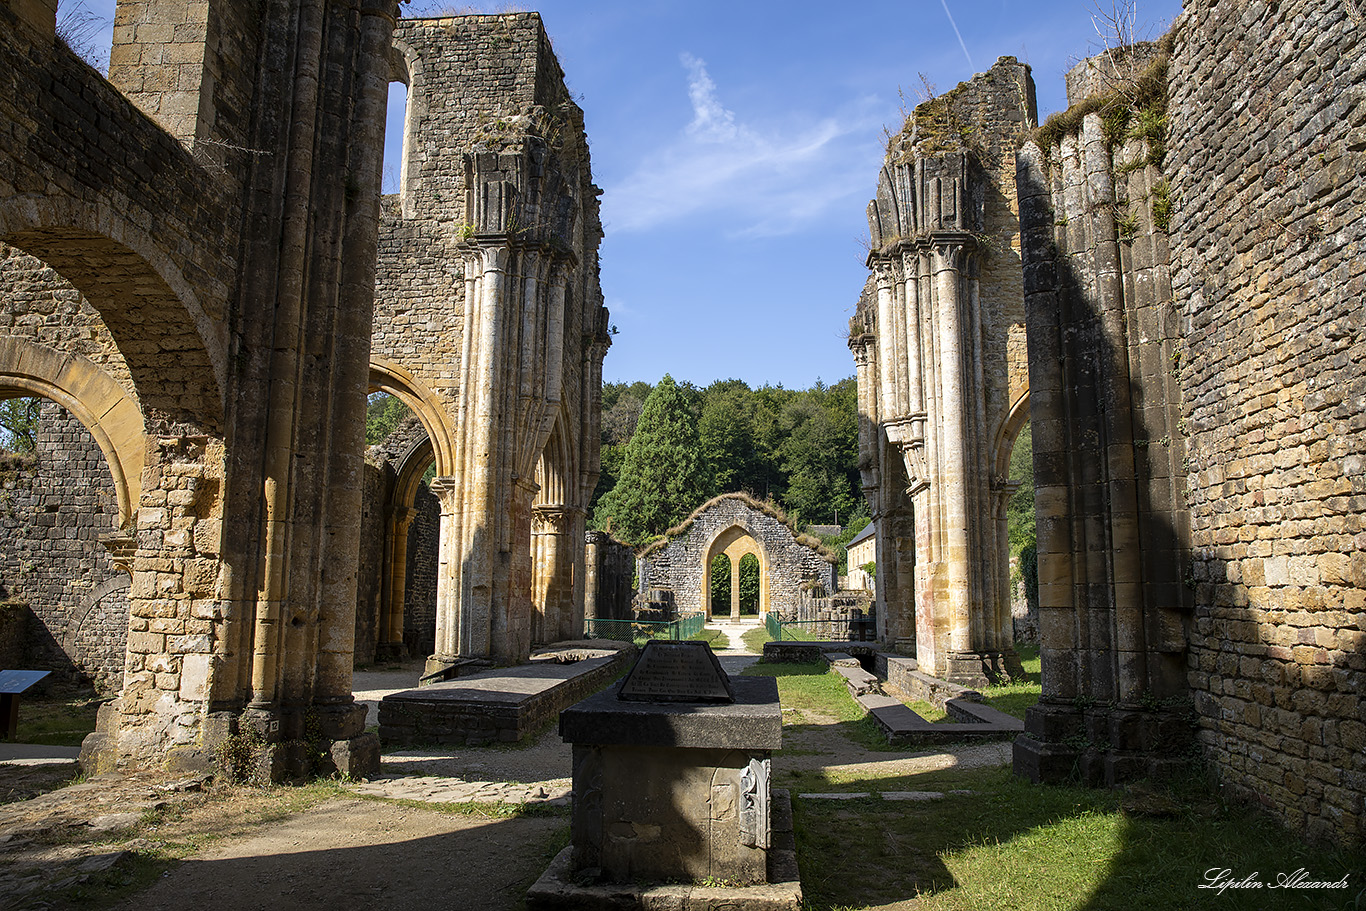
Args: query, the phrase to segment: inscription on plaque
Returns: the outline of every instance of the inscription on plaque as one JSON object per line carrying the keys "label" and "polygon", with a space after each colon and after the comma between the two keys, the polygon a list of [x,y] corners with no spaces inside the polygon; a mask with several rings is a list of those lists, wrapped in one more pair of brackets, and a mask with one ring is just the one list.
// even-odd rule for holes
{"label": "inscription on plaque", "polygon": [[645,645],[640,658],[624,680],[618,693],[618,699],[634,701],[683,702],[734,702],[734,696],[727,676],[707,643],[699,641],[671,642],[652,640]]}

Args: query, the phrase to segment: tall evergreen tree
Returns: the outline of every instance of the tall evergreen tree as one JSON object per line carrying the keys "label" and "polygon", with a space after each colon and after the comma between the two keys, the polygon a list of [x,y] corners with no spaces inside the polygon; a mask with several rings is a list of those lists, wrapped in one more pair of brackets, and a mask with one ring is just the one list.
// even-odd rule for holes
{"label": "tall evergreen tree", "polygon": [[622,541],[638,544],[662,533],[688,515],[705,498],[704,475],[694,391],[676,384],[667,373],[646,399],[634,434],[625,448],[618,482],[599,502],[593,516],[594,528],[608,528]]}

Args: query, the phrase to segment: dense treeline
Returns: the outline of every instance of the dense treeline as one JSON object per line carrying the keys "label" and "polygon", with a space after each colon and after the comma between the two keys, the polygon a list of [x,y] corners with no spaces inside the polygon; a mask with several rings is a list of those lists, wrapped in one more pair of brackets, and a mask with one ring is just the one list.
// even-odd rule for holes
{"label": "dense treeline", "polygon": [[610,530],[621,539],[637,544],[663,533],[707,499],[723,493],[745,492],[761,500],[773,500],[797,524],[840,524],[857,532],[868,519],[857,467],[857,387],[852,377],[830,386],[820,383],[804,391],[768,386],[752,389],[740,379],[720,380],[702,389],[687,383],[677,384],[667,374],[656,387],[644,382],[603,385],[602,470],[592,514],[593,526]]}

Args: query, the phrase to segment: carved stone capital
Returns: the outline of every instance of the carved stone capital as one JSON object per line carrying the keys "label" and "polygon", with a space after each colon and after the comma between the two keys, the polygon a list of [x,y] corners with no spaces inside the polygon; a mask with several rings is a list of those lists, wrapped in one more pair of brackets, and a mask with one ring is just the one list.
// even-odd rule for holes
{"label": "carved stone capital", "polygon": [[902,454],[909,483],[908,492],[913,495],[927,488],[930,483],[929,472],[925,450],[925,427],[927,419],[926,413],[920,412],[886,422],[884,428],[888,441],[897,447]]}
{"label": "carved stone capital", "polygon": [[443,514],[448,514],[454,510],[459,488],[458,479],[452,476],[433,477],[428,486],[432,493],[437,496]]}
{"label": "carved stone capital", "polygon": [[133,561],[137,548],[137,540],[135,535],[128,532],[116,531],[101,535],[99,540],[109,553],[111,562],[115,570],[131,577]]}
{"label": "carved stone capital", "polygon": [[1018,479],[993,475],[990,479],[992,514],[993,519],[999,519],[1005,516],[1009,501],[1022,485],[1022,481]]}

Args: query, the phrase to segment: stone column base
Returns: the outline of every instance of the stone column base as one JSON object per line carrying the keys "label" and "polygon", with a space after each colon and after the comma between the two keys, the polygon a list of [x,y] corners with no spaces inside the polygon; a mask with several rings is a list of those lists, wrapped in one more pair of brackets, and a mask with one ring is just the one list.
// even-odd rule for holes
{"label": "stone column base", "polygon": [[1195,720],[1192,713],[1176,708],[1093,707],[1084,710],[1075,706],[1042,703],[1028,709],[1024,733],[1013,743],[1013,769],[1015,774],[1037,783],[1075,781],[1091,786],[1113,787],[1127,781],[1145,778],[1161,779],[1176,776],[1188,767],[1194,751]]}
{"label": "stone column base", "polygon": [[953,683],[972,688],[979,688],[1004,682],[1008,679],[1021,679],[1024,673],[1019,656],[1014,648],[998,651],[951,652],[944,656],[942,671],[936,676]]}

